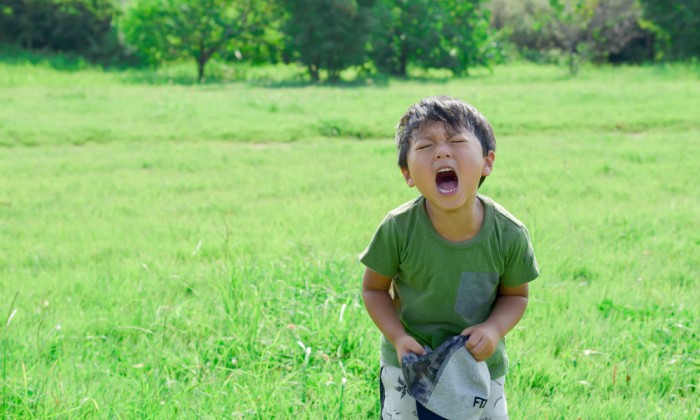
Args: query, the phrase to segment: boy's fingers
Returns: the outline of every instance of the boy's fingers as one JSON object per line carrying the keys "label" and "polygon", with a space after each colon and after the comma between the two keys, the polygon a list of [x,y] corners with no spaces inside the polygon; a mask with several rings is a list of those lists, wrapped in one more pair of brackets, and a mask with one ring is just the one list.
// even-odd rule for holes
{"label": "boy's fingers", "polygon": [[482,351],[481,346],[479,346],[472,349],[469,349],[469,351],[472,355],[477,361],[481,361],[482,359],[480,356]]}
{"label": "boy's fingers", "polygon": [[468,351],[473,355],[476,360],[481,361],[486,359],[483,357],[486,347],[488,343],[485,339],[481,338],[481,339],[476,340],[471,346],[469,341],[466,343]]}
{"label": "boy's fingers", "polygon": [[414,341],[411,343],[410,350],[413,352],[418,355],[423,355],[425,354],[425,350],[424,349],[417,341]]}
{"label": "boy's fingers", "polygon": [[414,339],[410,337],[406,337],[405,341],[399,346],[407,353],[410,352],[414,353],[418,355],[424,355],[425,351],[421,345]]}
{"label": "boy's fingers", "polygon": [[467,341],[465,345],[466,345],[467,349],[471,350],[475,348],[481,341],[481,338],[474,335],[471,335],[469,339]]}

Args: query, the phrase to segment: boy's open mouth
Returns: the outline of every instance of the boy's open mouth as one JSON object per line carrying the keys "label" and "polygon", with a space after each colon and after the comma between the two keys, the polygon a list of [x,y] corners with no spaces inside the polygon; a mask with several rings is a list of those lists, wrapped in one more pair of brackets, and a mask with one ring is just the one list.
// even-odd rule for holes
{"label": "boy's open mouth", "polygon": [[454,192],[457,190],[458,182],[458,178],[456,173],[453,169],[449,168],[443,168],[438,170],[435,180],[438,191],[443,194],[449,194]]}

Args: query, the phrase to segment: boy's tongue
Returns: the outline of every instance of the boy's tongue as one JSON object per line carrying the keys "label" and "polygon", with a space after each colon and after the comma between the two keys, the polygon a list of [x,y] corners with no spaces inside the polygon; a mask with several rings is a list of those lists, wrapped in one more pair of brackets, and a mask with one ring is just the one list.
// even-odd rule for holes
{"label": "boy's tongue", "polygon": [[436,184],[439,191],[443,193],[448,193],[454,191],[457,187],[458,183],[458,179],[455,173],[451,171],[437,173],[436,179]]}

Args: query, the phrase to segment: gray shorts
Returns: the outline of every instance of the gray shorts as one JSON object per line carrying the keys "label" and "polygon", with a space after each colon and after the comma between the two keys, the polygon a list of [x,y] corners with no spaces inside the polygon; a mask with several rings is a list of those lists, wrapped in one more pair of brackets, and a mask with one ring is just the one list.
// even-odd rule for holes
{"label": "gray shorts", "polygon": [[[407,393],[402,371],[400,368],[392,366],[383,366],[380,372],[380,384],[381,416],[382,420],[391,419],[409,419],[413,420],[436,419],[442,418],[430,412]],[[507,405],[504,388],[505,375],[503,377],[491,380],[489,400],[482,414],[481,418],[493,420],[508,420]]]}

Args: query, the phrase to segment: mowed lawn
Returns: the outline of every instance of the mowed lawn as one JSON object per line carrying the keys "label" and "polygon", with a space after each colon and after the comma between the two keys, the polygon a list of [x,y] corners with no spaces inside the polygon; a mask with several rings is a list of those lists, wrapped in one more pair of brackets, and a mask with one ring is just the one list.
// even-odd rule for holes
{"label": "mowed lawn", "polygon": [[480,109],[494,125],[498,142],[495,170],[481,189],[528,224],[543,275],[531,285],[530,305],[522,322],[507,336],[511,367],[506,388],[511,419],[692,418],[700,417],[700,292],[700,70],[695,66],[585,68],[574,78],[558,67],[511,64],[462,79],[394,80],[330,86],[266,81],[195,85],[148,83],[128,72],[105,72],[89,68],[61,72],[44,64],[0,64],[0,418],[374,418],[378,417],[378,332],[363,309],[359,291],[363,268],[356,260],[387,211],[416,196],[401,179],[392,138],[395,125],[407,107],[425,95],[446,94],[466,99]]}

